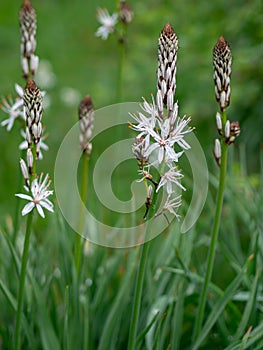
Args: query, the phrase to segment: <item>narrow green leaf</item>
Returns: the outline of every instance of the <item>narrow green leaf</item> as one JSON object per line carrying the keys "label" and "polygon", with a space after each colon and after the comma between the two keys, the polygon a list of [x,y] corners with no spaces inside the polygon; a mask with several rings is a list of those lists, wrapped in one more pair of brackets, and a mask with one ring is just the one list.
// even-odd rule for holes
{"label": "narrow green leaf", "polygon": [[[3,293],[7,301],[15,313],[17,312],[17,303],[16,299],[9,290],[8,288],[2,280],[0,278],[0,289]],[[29,343],[30,349],[34,349],[36,348],[36,344],[34,336],[25,316],[22,313],[22,324]]]}
{"label": "narrow green leaf", "polygon": [[67,285],[65,289],[64,300],[64,327],[63,344],[64,344],[63,349],[68,350],[70,349],[69,345],[68,334],[68,327],[69,309],[69,286]]}
{"label": "narrow green leaf", "polygon": [[245,309],[244,308],[243,316],[240,323],[236,333],[234,337],[235,340],[238,340],[242,335],[248,327],[248,322],[254,309],[254,308],[256,297],[258,286],[259,275],[259,271],[258,270],[254,279],[250,293],[250,296],[247,302]]}
{"label": "narrow green leaf", "polygon": [[[183,276],[187,279],[194,283],[202,284],[204,281],[204,277],[200,276],[197,274],[190,271],[185,271],[181,269],[174,268],[168,267],[163,267],[164,270],[167,271]],[[213,291],[217,296],[223,297],[224,295],[224,291],[217,286],[211,282],[209,284],[209,289]],[[241,314],[237,307],[236,307],[232,301],[229,301],[229,306],[231,310],[234,315],[240,318]]]}
{"label": "narrow green leaf", "polygon": [[225,307],[230,301],[233,295],[239,286],[244,277],[244,274],[247,268],[248,264],[251,260],[251,258],[249,258],[247,262],[243,268],[227,288],[223,296],[214,306],[205,324],[201,330],[197,339],[194,344],[192,350],[195,350],[199,348],[199,347],[205,339],[209,332],[212,328],[223,311]]}
{"label": "narrow green leaf", "polygon": [[48,312],[45,300],[45,297],[36,282],[32,275],[30,273],[30,279],[37,304],[37,310],[38,312],[37,316],[37,320],[39,327],[40,335],[42,343],[42,346],[43,350],[60,350],[60,345],[54,329],[50,318]]}
{"label": "narrow green leaf", "polygon": [[156,321],[156,320],[158,317],[160,313],[159,310],[153,317],[152,319],[145,328],[138,336],[136,342],[136,348],[138,347],[140,343],[144,338]]}

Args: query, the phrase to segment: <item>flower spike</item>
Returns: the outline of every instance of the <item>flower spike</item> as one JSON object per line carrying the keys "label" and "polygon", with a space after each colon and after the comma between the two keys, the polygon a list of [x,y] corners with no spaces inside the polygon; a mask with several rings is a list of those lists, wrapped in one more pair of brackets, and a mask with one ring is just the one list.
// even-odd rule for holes
{"label": "flower spike", "polygon": [[223,111],[229,106],[230,100],[230,82],[231,70],[232,56],[229,44],[222,35],[218,40],[214,48],[213,53],[214,76],[215,90],[216,99],[220,105],[221,111]]}
{"label": "flower spike", "polygon": [[42,122],[41,124],[43,110],[42,103],[42,95],[39,89],[33,79],[29,79],[26,86],[24,94],[24,103],[26,115],[26,121],[27,129],[26,133],[27,137],[28,147],[32,144],[31,143],[33,139],[34,144],[37,144],[40,140],[42,133]]}
{"label": "flower spike", "polygon": [[94,110],[92,101],[90,96],[88,95],[84,97],[79,106],[78,112],[79,112],[80,137],[80,143],[82,151],[86,153],[88,158],[89,158],[92,150],[92,145],[90,141],[92,136],[93,125],[94,119]]}
{"label": "flower spike", "polygon": [[176,87],[176,65],[177,61],[178,41],[177,37],[172,26],[168,22],[164,27],[159,38],[158,45],[158,59],[157,82],[157,101],[158,109],[162,115],[163,111],[163,106],[167,107],[168,111],[173,109],[173,100]]}
{"label": "flower spike", "polygon": [[20,19],[21,39],[21,63],[23,71],[23,75],[25,79],[28,79],[30,72],[33,77],[38,67],[38,58],[35,54],[36,44],[36,32],[37,26],[36,17],[36,13],[29,0],[24,0],[22,7],[21,7],[19,19]]}

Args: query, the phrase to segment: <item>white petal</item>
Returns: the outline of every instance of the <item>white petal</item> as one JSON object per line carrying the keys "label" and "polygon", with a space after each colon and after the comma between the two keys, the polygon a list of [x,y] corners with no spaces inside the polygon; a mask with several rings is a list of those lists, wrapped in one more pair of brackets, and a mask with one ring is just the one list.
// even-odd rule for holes
{"label": "white petal", "polygon": [[25,194],[15,194],[16,197],[17,195],[17,197],[31,201],[34,199],[30,196]]}
{"label": "white petal", "polygon": [[158,143],[154,143],[150,145],[145,153],[145,157],[151,156],[150,155],[153,151],[159,147],[159,144]]}
{"label": "white petal", "polygon": [[161,164],[163,160],[164,156],[164,147],[160,147],[159,149],[158,156],[158,160],[159,164]]}
{"label": "white petal", "polygon": [[22,211],[22,216],[26,215],[30,212],[32,211],[32,210],[35,206],[36,205],[32,202],[28,202],[30,203],[26,204]]}
{"label": "white petal", "polygon": [[24,150],[28,148],[28,142],[27,141],[23,141],[19,146],[20,151],[21,150]]}
{"label": "white petal", "polygon": [[51,212],[54,212],[53,208],[53,204],[49,201],[46,199],[45,200],[41,200],[40,203],[40,205],[44,207],[46,209]]}
{"label": "white petal", "polygon": [[45,218],[44,212],[40,204],[36,204],[36,207],[39,214],[42,218]]}

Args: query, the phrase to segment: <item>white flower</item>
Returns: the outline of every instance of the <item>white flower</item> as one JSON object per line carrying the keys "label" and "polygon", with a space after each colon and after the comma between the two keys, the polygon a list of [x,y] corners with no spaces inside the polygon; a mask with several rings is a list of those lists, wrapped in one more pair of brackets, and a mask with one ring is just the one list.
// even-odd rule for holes
{"label": "white flower", "polygon": [[53,194],[53,190],[48,190],[51,181],[47,179],[49,179],[48,173],[45,177],[43,181],[42,180],[43,174],[41,174],[39,179],[37,178],[33,180],[31,186],[31,190],[32,196],[24,194],[16,194],[17,197],[28,200],[29,202],[24,207],[22,211],[22,216],[26,215],[30,212],[36,207],[37,210],[39,214],[43,219],[45,216],[43,209],[44,208],[51,212],[54,212],[53,208],[53,204],[51,202],[47,197],[48,197]]}
{"label": "white flower", "polygon": [[176,212],[175,209],[179,208],[181,205],[182,204],[181,197],[180,195],[173,198],[172,197],[170,194],[167,198],[167,199],[162,210],[162,212],[166,211],[167,210],[172,214],[178,217],[179,216]]}
{"label": "white flower", "polygon": [[20,117],[25,120],[25,117],[23,105],[23,89],[17,84],[16,83],[15,88],[18,95],[18,96],[15,101],[14,101],[10,95],[8,99],[2,98],[2,102],[3,104],[0,108],[6,113],[10,116],[9,117],[1,122],[0,125],[2,126],[6,126],[7,131],[11,130],[14,124],[15,118],[16,120],[19,116]]}
{"label": "white flower", "polygon": [[184,140],[184,135],[192,131],[192,129],[187,127],[191,119],[191,118],[177,118],[178,106],[175,102],[169,118],[163,119],[160,118],[153,97],[152,100],[152,105],[145,100],[141,107],[148,116],[141,112],[138,112],[138,115],[130,114],[131,116],[138,124],[136,125],[131,124],[132,129],[140,133],[137,137],[143,136],[146,138],[151,138],[156,141],[149,145],[149,146],[144,155],[148,157],[155,151],[157,151],[157,162],[155,160],[153,164],[159,163],[160,164],[165,160],[178,162],[178,160],[184,152],[175,152],[174,145],[177,144],[184,150],[190,149],[190,145]]}
{"label": "white flower", "polygon": [[190,149],[191,147],[184,139],[185,134],[192,132],[193,129],[192,128],[188,128],[186,129],[187,126],[191,120],[190,116],[186,119],[185,117],[181,118],[178,118],[176,122],[176,125],[174,125],[172,130],[170,132],[170,137],[171,141],[173,144],[177,143],[180,147],[186,150]]}
{"label": "white flower", "polygon": [[160,181],[156,190],[157,193],[161,187],[165,186],[167,191],[168,195],[170,195],[174,192],[172,186],[174,184],[180,188],[184,190],[186,189],[181,185],[181,184],[179,180],[180,179],[183,177],[182,173],[176,168],[178,167],[173,167],[172,165],[168,164],[169,168],[169,170],[165,173],[161,177]]}
{"label": "white flower", "polygon": [[102,8],[98,9],[97,17],[98,21],[103,25],[99,27],[95,35],[102,38],[104,40],[106,40],[107,39],[109,34],[114,32],[114,28],[118,20],[118,15],[117,13],[113,13],[113,15],[111,16],[106,8],[100,9]]}
{"label": "white flower", "polygon": [[149,132],[152,137],[155,141],[155,142],[151,144],[146,152],[145,156],[150,156],[156,149],[158,152],[158,157],[157,155],[158,163],[161,164],[164,160],[169,161],[173,161],[178,162],[178,160],[183,153],[183,151],[176,153],[174,149],[174,145],[176,141],[176,139],[175,138],[170,136],[170,121],[171,120],[167,119],[163,122],[158,121],[160,129],[160,133],[154,130],[149,130]]}

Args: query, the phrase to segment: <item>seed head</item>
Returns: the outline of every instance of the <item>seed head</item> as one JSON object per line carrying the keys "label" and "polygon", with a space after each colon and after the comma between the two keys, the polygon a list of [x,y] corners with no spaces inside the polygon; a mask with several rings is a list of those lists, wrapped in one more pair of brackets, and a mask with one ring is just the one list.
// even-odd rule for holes
{"label": "seed head", "polygon": [[216,99],[220,105],[221,111],[224,111],[228,106],[230,102],[230,84],[231,68],[232,58],[231,51],[229,45],[222,35],[218,40],[214,48],[213,53],[214,76],[215,90]]}
{"label": "seed head", "polygon": [[80,143],[82,151],[86,153],[89,159],[91,153],[92,147],[92,145],[90,141],[92,136],[93,125],[94,121],[94,110],[92,101],[90,96],[88,95],[84,97],[79,106],[78,112],[79,114],[80,136]]}
{"label": "seed head", "polygon": [[162,118],[163,112],[163,106],[164,106],[171,110],[173,106],[173,99],[176,87],[176,65],[177,61],[178,41],[177,37],[172,26],[168,22],[164,27],[159,38],[158,45],[158,60],[157,83],[157,105],[159,114]]}

